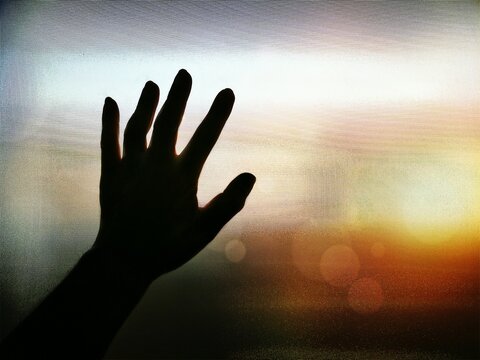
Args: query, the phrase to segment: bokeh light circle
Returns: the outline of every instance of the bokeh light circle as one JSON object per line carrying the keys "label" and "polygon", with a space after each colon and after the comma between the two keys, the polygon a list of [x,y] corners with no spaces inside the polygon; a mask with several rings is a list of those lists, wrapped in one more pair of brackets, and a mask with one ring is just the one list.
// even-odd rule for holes
{"label": "bokeh light circle", "polygon": [[351,247],[344,245],[334,245],[327,249],[323,254],[320,260],[320,271],[324,280],[331,285],[337,287],[345,287],[349,285],[358,277],[358,273],[360,269],[360,262],[358,257]]}
{"label": "bokeh light circle", "polygon": [[318,281],[324,281],[323,277],[320,271],[320,266],[321,258],[326,249],[333,244],[337,244],[343,240],[345,235],[341,229],[334,227],[325,225],[312,220],[311,222],[299,228],[294,234],[292,240],[292,246],[291,253],[293,263],[303,276],[311,280]]}
{"label": "bokeh light circle", "polygon": [[353,310],[359,313],[364,314],[374,313],[380,309],[383,303],[383,291],[381,285],[374,279],[365,277],[357,280],[353,283],[349,290],[348,299],[349,304]]}
{"label": "bokeh light circle", "polygon": [[228,260],[232,262],[237,263],[243,260],[246,254],[246,248],[242,241],[238,240],[239,239],[235,239],[228,242],[225,247],[225,255]]}

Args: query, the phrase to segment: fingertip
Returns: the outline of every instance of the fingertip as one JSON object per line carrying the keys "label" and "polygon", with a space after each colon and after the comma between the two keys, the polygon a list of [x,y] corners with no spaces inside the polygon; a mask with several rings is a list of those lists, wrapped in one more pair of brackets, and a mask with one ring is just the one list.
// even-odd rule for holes
{"label": "fingertip", "polygon": [[246,183],[251,184],[252,188],[256,181],[256,177],[251,173],[246,172],[241,174],[237,177],[241,177],[242,181],[242,182]]}
{"label": "fingertip", "polygon": [[233,92],[230,88],[226,88],[226,89],[221,90],[217,95],[214,101],[214,107],[219,110],[224,111],[225,111],[229,114],[233,107],[235,101],[235,97]]}
{"label": "fingertip", "polygon": [[180,69],[177,75],[178,76],[179,76],[190,79],[191,81],[191,76],[188,71],[182,68],[183,69]]}
{"label": "fingertip", "polygon": [[235,192],[240,192],[244,198],[245,197],[248,196],[253,188],[254,185],[256,181],[256,177],[253,174],[249,173],[243,173],[239,175],[232,181],[231,186],[229,186],[229,190],[233,190]]}
{"label": "fingertip", "polygon": [[226,97],[227,98],[232,98],[230,99],[235,100],[235,95],[232,89],[230,88],[224,88],[220,93],[221,95]]}
{"label": "fingertip", "polygon": [[188,93],[192,85],[192,78],[190,74],[184,69],[181,69],[177,74],[173,83],[177,85],[175,86],[180,86],[180,88],[184,89],[188,89]]}
{"label": "fingertip", "polygon": [[245,192],[246,196],[248,196],[252,190],[256,182],[256,178],[253,174],[249,173],[244,173],[242,182],[243,182],[242,186]]}
{"label": "fingertip", "polygon": [[116,101],[110,97],[106,97],[104,103],[104,111],[112,111],[112,110],[116,112],[118,111],[118,107]]}
{"label": "fingertip", "polygon": [[154,92],[159,93],[159,88],[157,84],[150,80],[148,81],[147,81],[144,87],[146,89]]}

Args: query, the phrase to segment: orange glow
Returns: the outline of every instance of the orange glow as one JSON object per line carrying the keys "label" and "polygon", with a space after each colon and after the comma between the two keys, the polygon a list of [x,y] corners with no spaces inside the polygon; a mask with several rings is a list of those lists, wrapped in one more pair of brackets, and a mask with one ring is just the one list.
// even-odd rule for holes
{"label": "orange glow", "polygon": [[345,245],[334,245],[327,249],[322,255],[319,265],[321,274],[326,282],[333,286],[340,287],[345,287],[349,285],[357,278],[360,267],[360,262],[355,252],[349,247]]}
{"label": "orange glow", "polygon": [[382,305],[383,301],[383,292],[381,287],[379,283],[373,279],[369,278],[361,278],[354,282],[350,288],[348,294],[348,301],[352,309],[360,313],[366,314],[375,312],[379,310]]}

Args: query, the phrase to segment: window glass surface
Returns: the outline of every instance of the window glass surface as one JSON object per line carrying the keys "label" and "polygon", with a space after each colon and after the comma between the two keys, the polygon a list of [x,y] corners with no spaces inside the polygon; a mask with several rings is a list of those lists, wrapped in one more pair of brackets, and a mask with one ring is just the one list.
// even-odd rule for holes
{"label": "window glass surface", "polygon": [[480,95],[480,15],[478,2],[305,2],[287,1],[69,2],[10,1],[0,5],[0,292],[0,329],[2,338],[58,283],[94,241],[99,223],[98,186],[99,180],[101,111],[106,95],[118,101],[123,128],[147,79],[159,84],[162,103],[177,71],[185,67],[193,77],[193,89],[179,133],[178,153],[185,146],[218,91],[229,86],[236,94],[235,108],[201,175],[198,196],[201,205],[221,191],[235,175],[245,170],[255,174],[258,181],[244,209],[202,253],[184,267],[157,280],[116,337],[108,355],[117,358],[197,357],[270,358],[472,358],[479,353]]}

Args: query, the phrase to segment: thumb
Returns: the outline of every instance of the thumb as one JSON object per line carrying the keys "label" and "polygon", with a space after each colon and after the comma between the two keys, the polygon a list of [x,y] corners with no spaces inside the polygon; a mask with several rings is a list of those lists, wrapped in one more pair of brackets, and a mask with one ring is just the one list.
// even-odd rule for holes
{"label": "thumb", "polygon": [[244,206],[245,202],[255,183],[256,179],[254,175],[249,173],[242,173],[232,180],[223,193],[216,196],[202,209],[199,221],[199,233],[200,237],[204,242],[204,246],[213,239],[226,223],[238,213]]}

